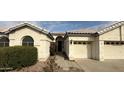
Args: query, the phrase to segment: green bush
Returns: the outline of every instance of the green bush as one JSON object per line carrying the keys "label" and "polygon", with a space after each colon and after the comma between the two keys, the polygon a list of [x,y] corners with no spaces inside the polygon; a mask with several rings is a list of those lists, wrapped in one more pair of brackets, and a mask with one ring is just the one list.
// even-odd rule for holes
{"label": "green bush", "polygon": [[32,65],[36,63],[37,61],[37,48],[33,47],[29,47],[25,46],[27,47],[21,46],[16,46],[12,47],[6,47],[0,48],[0,68],[18,68]]}

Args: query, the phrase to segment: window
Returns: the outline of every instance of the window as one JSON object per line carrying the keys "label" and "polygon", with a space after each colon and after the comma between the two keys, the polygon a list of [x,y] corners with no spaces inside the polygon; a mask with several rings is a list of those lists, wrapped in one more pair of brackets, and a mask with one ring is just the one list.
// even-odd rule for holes
{"label": "window", "polygon": [[114,43],[116,42],[111,42],[112,45],[116,44]]}
{"label": "window", "polygon": [[87,44],[91,44],[91,42],[85,41],[74,41],[74,44],[81,44],[86,45]]}
{"label": "window", "polygon": [[110,45],[112,43],[108,41],[105,41],[104,44],[106,45]]}
{"label": "window", "polygon": [[25,46],[34,46],[34,42],[33,38],[29,36],[25,36],[23,40],[22,41],[22,45]]}
{"label": "window", "polygon": [[83,44],[86,44],[86,42],[83,42]]}
{"label": "window", "polygon": [[122,41],[105,41],[104,44],[107,45],[124,45],[124,42]]}
{"label": "window", "polygon": [[80,42],[79,40],[78,44],[82,44],[81,40]]}
{"label": "window", "polygon": [[121,42],[121,45],[124,45],[124,42]]}
{"label": "window", "polygon": [[78,41],[74,41],[74,44],[78,44]]}
{"label": "window", "polygon": [[116,45],[119,45],[119,42],[116,42]]}
{"label": "window", "polygon": [[8,47],[9,45],[9,39],[6,37],[1,37],[0,40],[0,47]]}

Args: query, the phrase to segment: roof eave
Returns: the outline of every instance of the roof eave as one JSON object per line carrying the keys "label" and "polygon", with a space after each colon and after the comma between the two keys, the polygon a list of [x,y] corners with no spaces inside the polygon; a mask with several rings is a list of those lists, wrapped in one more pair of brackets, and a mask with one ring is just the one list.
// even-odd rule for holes
{"label": "roof eave", "polygon": [[100,35],[101,35],[112,30],[117,28],[123,25],[124,25],[124,21],[120,21],[122,22],[118,22],[110,26],[109,26],[98,32],[96,32]]}
{"label": "roof eave", "polygon": [[3,33],[8,34],[14,31],[19,28],[26,26],[31,27],[31,28],[36,30],[37,31],[46,35],[51,39],[53,40],[54,39],[52,35],[44,29],[42,29],[36,26],[29,23],[25,23],[18,25],[14,27],[10,28],[5,32]]}

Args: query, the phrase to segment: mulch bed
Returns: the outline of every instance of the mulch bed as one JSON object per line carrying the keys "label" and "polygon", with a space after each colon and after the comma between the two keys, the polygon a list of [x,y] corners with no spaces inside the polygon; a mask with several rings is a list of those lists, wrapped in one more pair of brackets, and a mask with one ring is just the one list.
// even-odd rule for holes
{"label": "mulch bed", "polygon": [[25,68],[17,69],[10,72],[44,72],[44,69],[42,68],[46,67],[47,63],[46,65],[46,62],[42,62],[40,61],[38,62],[34,65],[27,67],[23,67]]}

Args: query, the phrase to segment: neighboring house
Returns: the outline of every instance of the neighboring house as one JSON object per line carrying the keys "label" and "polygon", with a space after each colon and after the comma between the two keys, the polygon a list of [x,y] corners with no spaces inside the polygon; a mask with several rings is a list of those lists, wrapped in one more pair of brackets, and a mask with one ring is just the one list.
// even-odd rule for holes
{"label": "neighboring house", "polygon": [[93,30],[84,29],[66,32],[67,33],[60,33],[54,32],[50,33],[43,29],[28,23],[23,23],[14,27],[8,29],[8,30],[0,32],[0,46],[16,46],[20,45],[25,46],[33,46],[37,48],[38,50],[38,59],[44,61],[50,56],[50,50],[51,44],[55,46],[55,51],[61,53],[61,52],[66,54],[69,59],[69,60],[84,59],[95,59],[100,61],[104,61],[104,59],[124,59],[124,22],[118,22],[99,31]]}

